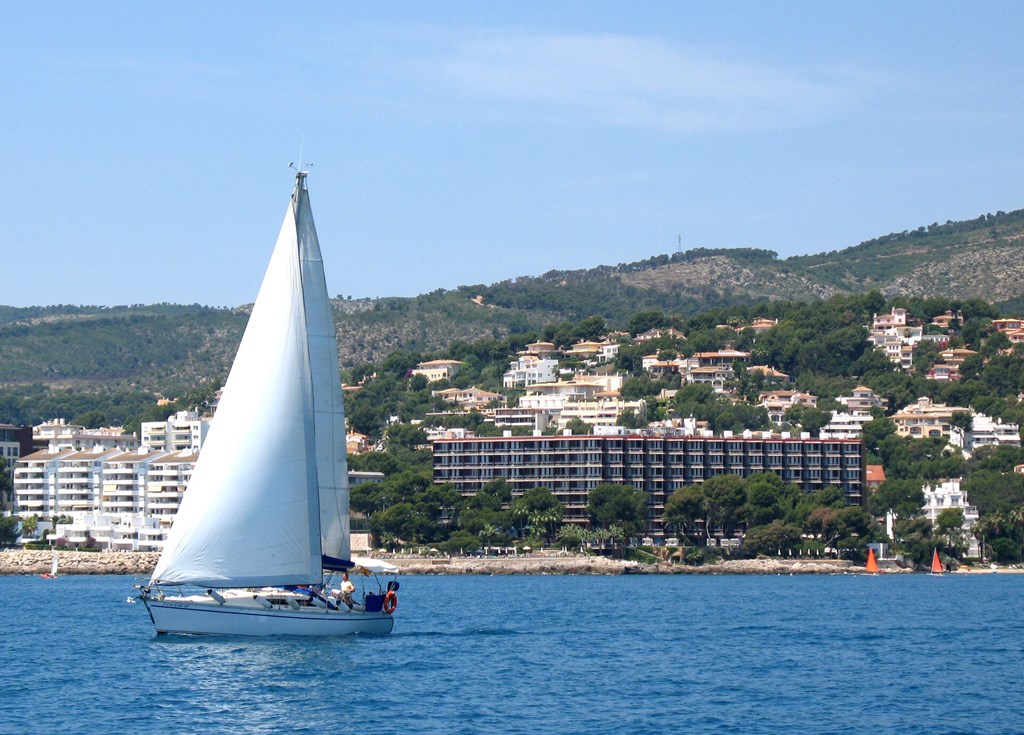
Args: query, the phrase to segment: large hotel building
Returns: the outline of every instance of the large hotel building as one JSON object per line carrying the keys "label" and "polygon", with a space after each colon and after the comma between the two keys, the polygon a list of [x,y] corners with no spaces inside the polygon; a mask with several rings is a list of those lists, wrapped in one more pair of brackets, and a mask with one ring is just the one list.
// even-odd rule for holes
{"label": "large hotel building", "polygon": [[771,472],[811,493],[834,485],[843,491],[848,504],[861,504],[865,480],[864,444],[859,440],[823,439],[754,432],[734,436],[630,435],[551,436],[438,439],[433,442],[433,478],[436,483],[451,483],[462,495],[473,495],[489,482],[501,478],[510,483],[515,497],[534,487],[548,487],[565,506],[567,522],[587,523],[588,492],[601,483],[628,484],[649,493],[649,508],[646,535],[658,540],[665,537],[663,515],[666,500],[676,489],[727,473],[743,477],[762,472]]}

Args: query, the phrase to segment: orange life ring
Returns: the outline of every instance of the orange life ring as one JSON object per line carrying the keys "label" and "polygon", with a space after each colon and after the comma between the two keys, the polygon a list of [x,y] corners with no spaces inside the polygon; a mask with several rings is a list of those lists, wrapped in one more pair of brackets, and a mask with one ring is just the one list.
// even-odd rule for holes
{"label": "orange life ring", "polygon": [[385,613],[391,614],[396,610],[398,602],[396,593],[393,591],[388,591],[385,596],[382,608]]}

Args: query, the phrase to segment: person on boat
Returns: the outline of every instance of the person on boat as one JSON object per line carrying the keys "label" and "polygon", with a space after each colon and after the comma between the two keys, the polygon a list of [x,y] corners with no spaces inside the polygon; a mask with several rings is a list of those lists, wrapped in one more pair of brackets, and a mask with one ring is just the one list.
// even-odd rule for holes
{"label": "person on boat", "polygon": [[352,606],[352,596],[355,591],[355,585],[350,580],[347,572],[343,572],[343,579],[340,588],[340,598],[350,609]]}

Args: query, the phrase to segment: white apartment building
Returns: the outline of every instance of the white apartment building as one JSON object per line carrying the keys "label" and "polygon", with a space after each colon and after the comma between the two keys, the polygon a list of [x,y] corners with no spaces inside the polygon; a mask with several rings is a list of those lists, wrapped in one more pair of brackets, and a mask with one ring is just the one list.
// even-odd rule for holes
{"label": "white apartment building", "polygon": [[56,487],[52,505],[47,515],[69,514],[78,511],[92,511],[99,507],[102,484],[102,471],[105,463],[109,458],[124,453],[119,449],[107,449],[100,446],[90,450],[73,452],[58,459],[56,471]]}
{"label": "white apartment building", "polygon": [[171,416],[165,421],[141,423],[141,444],[152,449],[168,452],[191,451],[196,452],[201,449],[212,423],[212,419],[202,417],[195,411],[181,411]]}
{"label": "white apartment building", "polygon": [[73,454],[76,450],[68,448],[55,451],[43,450],[29,454],[17,461],[13,473],[13,480],[15,508],[23,518],[35,515],[42,517],[49,517],[56,504],[57,473],[59,460],[63,457]]}
{"label": "white apartment building", "polygon": [[925,500],[924,511],[930,521],[934,524],[942,511],[950,508],[962,509],[964,516],[963,530],[969,545],[967,556],[973,558],[979,558],[980,554],[978,540],[972,535],[973,528],[979,517],[977,508],[968,504],[968,500],[965,494],[961,491],[959,478],[942,481],[933,485],[925,484],[923,488]]}
{"label": "white apartment building", "polygon": [[905,327],[907,324],[907,311],[905,308],[895,307],[891,310],[891,314],[873,314],[872,330],[881,331],[888,329]]}
{"label": "white apartment building", "polygon": [[55,419],[50,422],[33,427],[33,441],[37,443],[46,442],[51,451],[67,448],[79,450],[92,450],[98,448],[112,449],[117,448],[126,449],[138,447],[140,443],[138,438],[130,434],[124,434],[120,427],[88,429],[80,425],[69,424],[63,419]]}
{"label": "white apartment building", "polygon": [[[197,459],[195,454],[158,452],[147,458],[122,456],[113,458],[112,467],[100,473],[106,478],[114,478],[113,482],[105,483],[104,487],[116,485],[111,497],[117,499],[116,503],[107,502],[101,507],[60,514],[70,516],[72,522],[57,524],[52,539],[75,545],[83,545],[91,538],[100,548],[129,551],[161,551]],[[353,471],[348,474],[350,485],[378,481],[384,477],[382,473]],[[147,464],[145,483],[138,480],[142,463]],[[136,493],[129,498],[128,486]]]}
{"label": "white apartment building", "polygon": [[558,374],[558,360],[550,358],[544,358],[533,355],[527,354],[510,363],[510,369],[503,374],[503,387],[508,388],[523,388],[540,383],[548,383],[556,381]]}
{"label": "white apartment building", "polygon": [[821,428],[820,438],[849,439],[859,439],[863,433],[863,425],[872,420],[873,416],[869,413],[862,411],[855,411],[847,412],[833,411],[831,421],[825,426]]}
{"label": "white apartment building", "polygon": [[97,508],[100,513],[109,514],[124,514],[145,513],[148,472],[151,461],[167,453],[161,450],[156,451],[143,448],[130,452],[126,452],[108,457],[101,467],[102,490]]}
{"label": "white apartment building", "polygon": [[98,512],[80,512],[72,515],[72,523],[57,524],[53,538],[72,545],[84,545],[91,541],[101,548],[109,550],[132,551],[161,551],[166,535],[167,528],[160,525],[159,519],[138,514],[106,514]]}
{"label": "white apartment building", "polygon": [[599,396],[592,400],[566,402],[557,417],[557,428],[564,430],[573,419],[577,419],[594,427],[603,426],[616,426],[621,413],[628,409],[632,409],[642,418],[646,417],[646,403],[643,399],[635,401],[624,401],[618,395],[612,396]]}
{"label": "white apartment building", "polygon": [[973,418],[971,430],[965,432],[955,426],[950,428],[950,442],[959,447],[968,455],[972,453],[978,448],[986,446],[1021,446],[1020,431],[1019,424],[1005,423],[981,413],[976,413]]}
{"label": "white apartment building", "polygon": [[500,427],[522,427],[543,432],[547,429],[553,416],[551,412],[536,408],[525,408],[520,406],[514,407],[498,408],[494,410],[494,425]]}
{"label": "white apartment building", "polygon": [[519,408],[538,409],[555,413],[560,412],[567,402],[593,400],[601,394],[617,393],[622,387],[624,380],[622,375],[613,375],[593,376],[587,375],[577,377],[568,381],[535,384],[526,389],[526,394],[519,399]]}
{"label": "white apartment building", "polygon": [[144,514],[157,518],[168,526],[178,508],[198,458],[198,453],[186,451],[168,454],[164,453],[149,461],[145,486],[145,498],[142,506]]}

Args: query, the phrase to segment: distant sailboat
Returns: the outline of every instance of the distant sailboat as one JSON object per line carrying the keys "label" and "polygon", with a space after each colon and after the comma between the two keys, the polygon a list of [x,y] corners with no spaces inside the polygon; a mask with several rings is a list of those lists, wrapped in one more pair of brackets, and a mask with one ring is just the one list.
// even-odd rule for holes
{"label": "distant sailboat", "polygon": [[873,548],[868,548],[868,557],[865,568],[867,574],[876,575],[879,573],[879,569]]}
{"label": "distant sailboat", "polygon": [[936,548],[933,553],[933,557],[929,574],[935,576],[942,576],[944,571]]}
{"label": "distant sailboat", "polygon": [[48,573],[44,573],[39,576],[49,579],[57,578],[58,574],[58,568],[59,560],[58,556],[55,552],[52,557],[50,570]]}
{"label": "distant sailboat", "polygon": [[[392,630],[398,580],[358,597],[346,576],[340,588],[331,589],[331,572],[397,573],[397,568],[385,562],[350,557],[349,500],[345,447],[345,426],[335,330],[304,172],[299,172],[273,254],[228,378],[210,435],[203,449],[156,568],[141,595],[158,634],[306,635],[387,634]],[[193,595],[178,592],[183,584],[200,588]]]}

